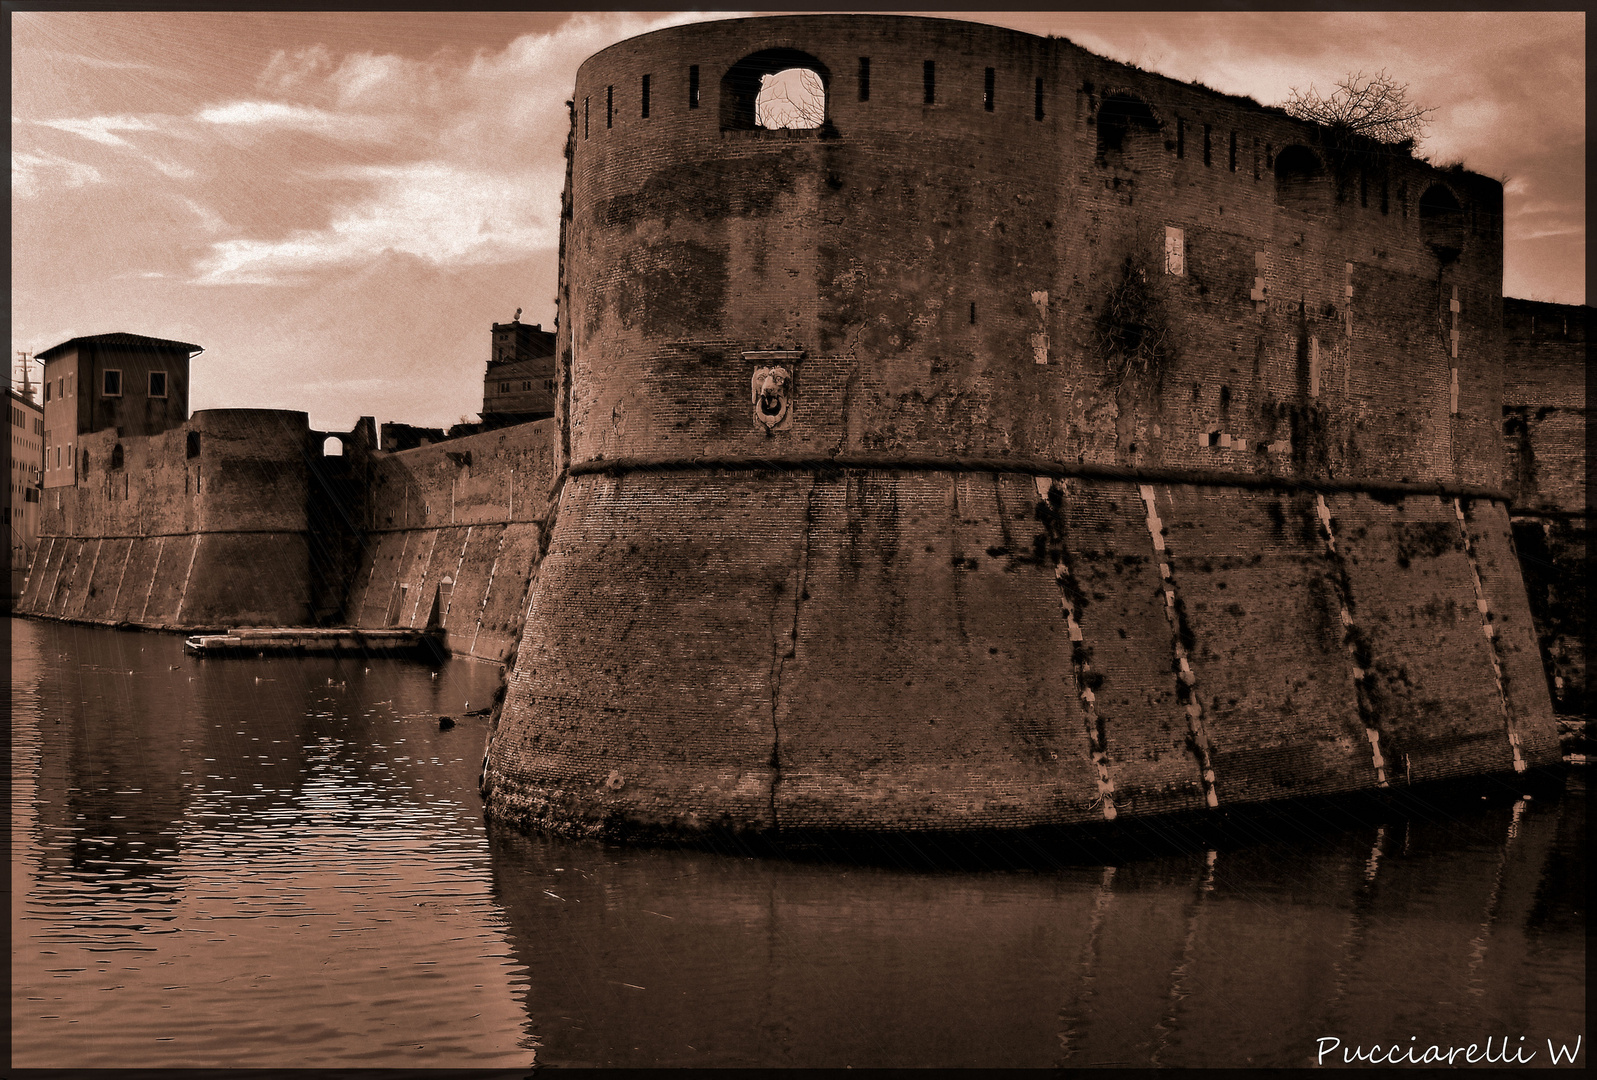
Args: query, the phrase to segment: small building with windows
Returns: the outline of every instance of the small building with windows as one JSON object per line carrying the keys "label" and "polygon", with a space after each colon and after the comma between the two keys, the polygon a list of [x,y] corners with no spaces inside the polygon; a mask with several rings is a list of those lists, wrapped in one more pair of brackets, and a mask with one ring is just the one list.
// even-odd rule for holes
{"label": "small building with windows", "polygon": [[77,457],[83,434],[115,428],[120,436],[154,435],[181,426],[188,418],[189,367],[192,357],[203,350],[198,345],[120,332],[73,338],[36,354],[45,366],[42,392],[43,418],[43,487],[48,488],[75,484],[83,469]]}
{"label": "small building with windows", "polygon": [[518,318],[508,324],[493,324],[492,352],[485,375],[482,420],[486,427],[501,427],[554,416],[555,384],[555,334],[544,330],[540,324],[522,324]]}

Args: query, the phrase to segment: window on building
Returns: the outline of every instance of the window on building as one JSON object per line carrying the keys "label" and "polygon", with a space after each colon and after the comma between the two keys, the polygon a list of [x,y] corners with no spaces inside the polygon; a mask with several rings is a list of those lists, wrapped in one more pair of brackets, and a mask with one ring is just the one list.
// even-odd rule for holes
{"label": "window on building", "polygon": [[1280,206],[1306,213],[1322,213],[1328,208],[1330,196],[1324,168],[1319,158],[1309,148],[1299,145],[1285,147],[1275,158],[1273,165],[1276,180],[1275,201]]}
{"label": "window on building", "polygon": [[499,393],[509,393],[511,384],[508,382],[499,382]]}
{"label": "window on building", "polygon": [[721,80],[721,127],[732,130],[793,130],[822,128],[827,119],[827,90],[829,74],[824,65],[808,54],[789,48],[772,48],[745,56],[730,67]]}
{"label": "window on building", "polygon": [[152,398],[167,398],[167,373],[163,371],[150,371],[148,382],[148,396]]}
{"label": "window on building", "polygon": [[530,391],[532,388],[532,384],[530,380],[524,380],[521,387],[522,391]]}
{"label": "window on building", "polygon": [[1165,272],[1172,275],[1181,276],[1185,274],[1184,240],[1184,229],[1166,226],[1165,233]]}
{"label": "window on building", "polygon": [[1106,99],[1099,110],[1096,121],[1097,150],[1100,156],[1128,150],[1128,138],[1141,133],[1158,133],[1159,125],[1147,103],[1129,95],[1117,94]]}
{"label": "window on building", "polygon": [[106,369],[103,373],[103,380],[102,391],[104,397],[118,397],[122,395],[121,373],[120,369]]}
{"label": "window on building", "polygon": [[52,400],[52,386],[51,382],[47,380],[44,384],[44,393],[43,400],[47,403]]}

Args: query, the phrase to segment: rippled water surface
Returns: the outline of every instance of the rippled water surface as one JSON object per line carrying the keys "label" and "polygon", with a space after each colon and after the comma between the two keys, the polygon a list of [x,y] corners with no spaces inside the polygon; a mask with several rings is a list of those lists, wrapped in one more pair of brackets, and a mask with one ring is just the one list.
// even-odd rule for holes
{"label": "rippled water surface", "polygon": [[1023,867],[925,870],[898,854],[799,861],[569,843],[485,829],[475,787],[486,728],[476,717],[440,731],[437,717],[489,704],[498,672],[482,665],[318,659],[190,660],[177,638],[13,620],[13,1065],[36,1066],[956,1065],[1311,1065],[1320,1036],[1352,1045],[1496,1042],[1544,1048],[1584,1032],[1584,788],[1579,777],[1528,800],[1506,789],[1369,818],[1305,817],[1173,847],[1124,845],[1107,865],[1040,851]]}

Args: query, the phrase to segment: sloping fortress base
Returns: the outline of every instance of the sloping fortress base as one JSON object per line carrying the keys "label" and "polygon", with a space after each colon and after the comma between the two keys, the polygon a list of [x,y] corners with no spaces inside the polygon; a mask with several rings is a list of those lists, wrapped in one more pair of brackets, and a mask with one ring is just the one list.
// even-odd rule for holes
{"label": "sloping fortress base", "polygon": [[[910,830],[1025,827],[1228,805],[1514,769],[1557,760],[1555,729],[1501,497],[1501,185],[1296,121],[1275,110],[1113,63],[1059,40],[946,20],[822,15],[729,21],[660,30],[603,50],[578,71],[562,237],[558,464],[567,476],[484,775],[490,814],[545,829],[667,836],[706,828]],[[825,93],[804,128],[761,127],[762,92],[794,68],[813,72]]]}
{"label": "sloping fortress base", "polygon": [[[364,420],[332,454],[301,413],[205,412],[160,435],[86,434],[81,476],[45,492],[41,546],[21,607],[33,614],[174,626],[308,621],[439,628],[453,652],[510,664],[482,775],[488,814],[529,827],[588,835],[677,837],[710,830],[983,830],[1115,820],[1526,769],[1558,761],[1557,734],[1529,600],[1557,613],[1545,584],[1528,599],[1513,540],[1555,535],[1530,517],[1585,498],[1560,478],[1585,407],[1526,382],[1546,327],[1517,352],[1513,407],[1529,418],[1505,450],[1501,184],[1092,55],[1065,41],[941,19],[802,15],[663,29],[603,50],[579,69],[567,153],[553,418],[390,454]],[[768,101],[785,85],[792,127],[769,127]],[[1584,652],[1564,649],[1557,678],[1584,682]],[[825,97],[798,101],[796,69]]]}

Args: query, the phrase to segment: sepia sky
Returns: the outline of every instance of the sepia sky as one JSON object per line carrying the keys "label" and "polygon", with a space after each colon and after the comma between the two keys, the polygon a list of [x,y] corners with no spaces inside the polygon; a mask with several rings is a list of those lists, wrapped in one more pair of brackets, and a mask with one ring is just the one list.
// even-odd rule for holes
{"label": "sepia sky", "polygon": [[[12,12],[12,350],[38,351],[77,335],[126,331],[194,342],[207,350],[195,361],[191,408],[255,407],[305,410],[321,429],[348,429],[360,415],[437,426],[477,416],[491,323],[524,308],[523,321],[553,326],[566,107],[579,62],[602,47],[653,28],[726,14]],[[1312,83],[1325,92],[1351,71],[1389,71],[1436,111],[1422,154],[1506,181],[1505,294],[1564,303],[1585,302],[1585,17],[1583,13],[935,13],[1066,38],[1113,59],[1275,105]]]}

